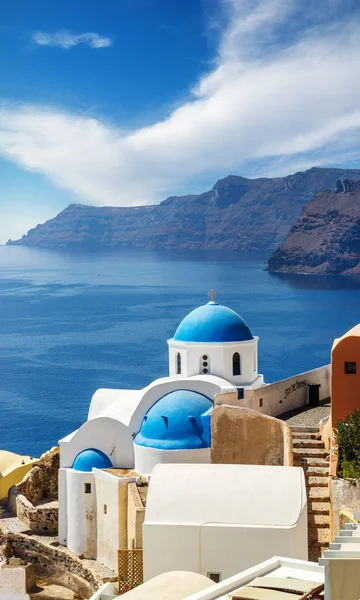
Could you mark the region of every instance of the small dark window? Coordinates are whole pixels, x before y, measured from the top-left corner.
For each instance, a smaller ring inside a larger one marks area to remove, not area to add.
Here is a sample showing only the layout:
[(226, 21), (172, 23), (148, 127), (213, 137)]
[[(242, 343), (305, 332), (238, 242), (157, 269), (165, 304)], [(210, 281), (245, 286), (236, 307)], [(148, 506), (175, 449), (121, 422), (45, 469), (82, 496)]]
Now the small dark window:
[(177, 353), (176, 362), (176, 372), (177, 374), (181, 374), (181, 354), (179, 353)]
[(259, 407), (263, 407), (263, 398), (260, 398), (259, 401)]
[(356, 374), (356, 362), (345, 362), (345, 374)]
[(89, 483), (85, 483), (84, 486), (84, 492), (87, 494), (91, 493), (91, 484)]
[(203, 368), (203, 373), (206, 374), (208, 373), (208, 369), (207, 368)]
[(107, 506), (108, 505), (104, 504), (104, 514), (107, 514)]
[(234, 376), (241, 375), (241, 364), (240, 357), (239, 353), (234, 353), (232, 361), (233, 361), (233, 374)]
[(207, 574), (208, 578), (212, 580), (215, 583), (219, 583), (221, 580), (221, 573), (217, 573), (209, 572)]

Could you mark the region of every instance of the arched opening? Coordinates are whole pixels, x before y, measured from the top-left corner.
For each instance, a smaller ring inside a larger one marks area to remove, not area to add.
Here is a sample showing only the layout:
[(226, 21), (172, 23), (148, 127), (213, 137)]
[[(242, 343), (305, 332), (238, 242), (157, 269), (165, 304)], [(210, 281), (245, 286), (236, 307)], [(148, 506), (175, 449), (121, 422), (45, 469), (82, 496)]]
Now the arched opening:
[(176, 374), (181, 374), (181, 355), (178, 351), (176, 358)]
[(233, 356), (232, 360), (233, 364), (233, 376), (241, 375), (241, 361), (239, 353), (234, 353)]

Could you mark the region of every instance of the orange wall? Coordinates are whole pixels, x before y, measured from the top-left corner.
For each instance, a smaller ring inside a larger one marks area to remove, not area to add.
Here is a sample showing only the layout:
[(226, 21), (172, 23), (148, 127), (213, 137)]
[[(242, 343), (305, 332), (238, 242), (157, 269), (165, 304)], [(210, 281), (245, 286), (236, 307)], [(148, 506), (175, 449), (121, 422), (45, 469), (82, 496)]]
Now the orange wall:
[[(356, 336), (345, 336), (338, 341), (334, 346), (332, 351), (331, 400), (332, 426), (336, 428), (336, 422), (343, 419), (353, 412), (355, 408), (360, 408), (360, 337)], [(356, 362), (356, 374), (345, 374), (345, 362)]]

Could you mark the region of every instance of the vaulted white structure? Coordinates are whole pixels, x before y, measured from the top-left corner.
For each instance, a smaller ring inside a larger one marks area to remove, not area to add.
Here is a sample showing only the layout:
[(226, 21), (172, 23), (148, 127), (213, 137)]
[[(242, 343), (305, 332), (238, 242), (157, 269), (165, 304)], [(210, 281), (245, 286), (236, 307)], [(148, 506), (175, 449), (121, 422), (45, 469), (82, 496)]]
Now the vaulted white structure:
[(145, 581), (166, 571), (179, 570), (193, 571), (220, 580), (224, 579), (259, 562), (277, 555), (306, 560), (308, 555), (307, 534), (307, 501), (303, 468), (248, 465), (185, 464), (179, 465), (157, 465), (151, 477), (143, 529), (144, 575)]

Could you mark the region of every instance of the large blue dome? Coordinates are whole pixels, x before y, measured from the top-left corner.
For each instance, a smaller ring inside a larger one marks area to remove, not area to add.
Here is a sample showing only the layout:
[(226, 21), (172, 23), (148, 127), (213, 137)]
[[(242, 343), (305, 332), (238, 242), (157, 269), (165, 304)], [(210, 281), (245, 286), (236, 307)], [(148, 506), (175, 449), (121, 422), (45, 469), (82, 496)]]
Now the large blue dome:
[(82, 451), (76, 457), (73, 463), (72, 469), (79, 471), (91, 472), (93, 468), (102, 469), (109, 468), (113, 467), (110, 458), (103, 452), (94, 448), (90, 448)]
[(149, 410), (144, 418), (139, 432), (136, 436), (134, 441), (138, 445), (152, 448), (170, 450), (178, 450), (206, 448), (210, 447), (210, 414), (205, 414), (212, 408), (213, 404), (209, 398), (199, 393), (188, 390), (177, 390), (167, 394), (157, 401)]
[(176, 331), (173, 339), (177, 341), (186, 342), (201, 342), (205, 343), (222, 342), (239, 342), (254, 339), (249, 328), (239, 314), (229, 308), (210, 301), (208, 304), (198, 307), (187, 315), (181, 322)]

